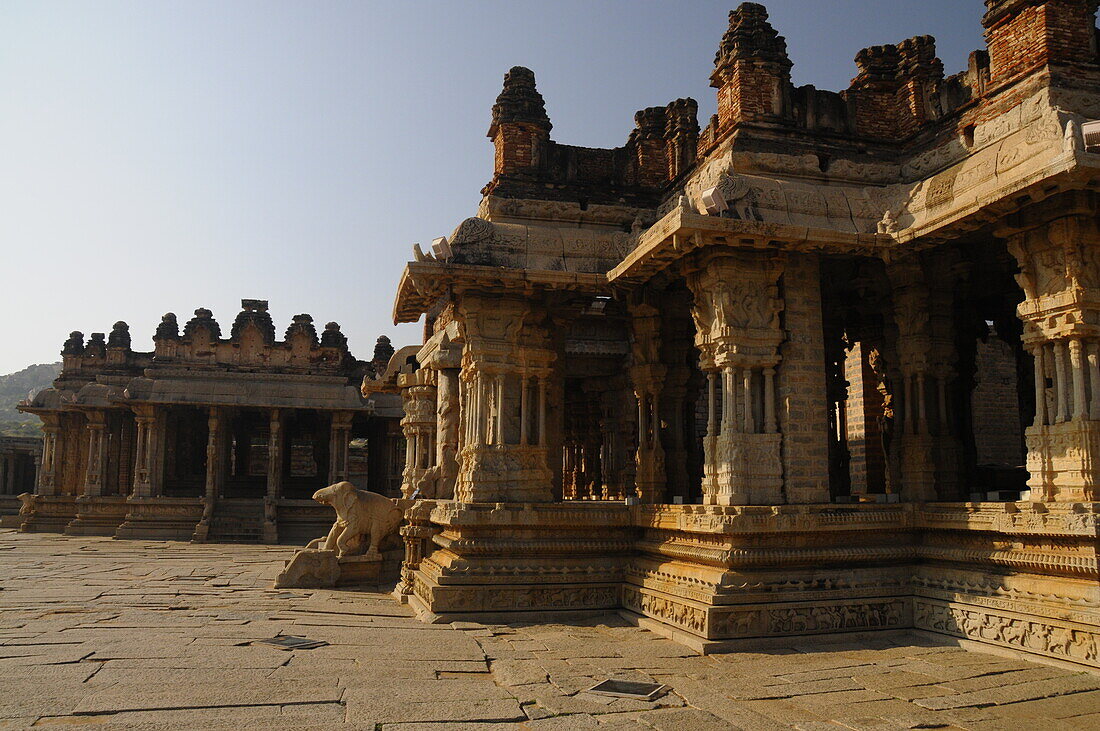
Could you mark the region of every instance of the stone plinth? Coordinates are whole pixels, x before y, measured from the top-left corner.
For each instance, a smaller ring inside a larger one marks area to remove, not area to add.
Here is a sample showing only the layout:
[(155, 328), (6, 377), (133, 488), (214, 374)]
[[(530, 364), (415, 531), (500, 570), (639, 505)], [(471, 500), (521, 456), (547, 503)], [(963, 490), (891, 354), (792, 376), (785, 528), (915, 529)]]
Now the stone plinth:
[(330, 588), (335, 586), (340, 572), (336, 551), (329, 550), (303, 549), (285, 563), (284, 570), (276, 577), (274, 588)]
[(509, 621), (617, 608), (647, 627), (704, 653), (733, 649), (743, 640), (916, 628), (950, 635), (1063, 663), (1100, 668), (1100, 586), (1097, 559), (1100, 511), (1095, 503), (871, 503), (783, 506), (455, 504), (425, 504), (423, 514), (409, 512), (410, 530), (405, 542), (424, 557), (407, 563), (408, 600), (425, 621), (447, 622), (462, 618)]
[(635, 506), (632, 520), (640, 530), (636, 554), (627, 564), (621, 604), (628, 612), (647, 618), (646, 626), (704, 652), (722, 650), (725, 640), (902, 628), (912, 626), (908, 570), (917, 555), (910, 508), (902, 505), (732, 507), (728, 506)]
[(128, 511), (125, 518), (115, 533), (116, 538), (136, 538), (186, 541), (191, 539), (202, 516), (204, 507), (202, 498), (138, 498), (132, 497), (127, 500)]
[(1028, 427), (1025, 431), (1027, 448), (1027, 467), (1030, 474), (1028, 485), (1036, 496), (1059, 501), (1086, 501), (1092, 499), (1097, 491), (1094, 461), (1100, 453), (1100, 422), (1083, 420)]
[(274, 584), (275, 588), (325, 588), (363, 586), (371, 587), (393, 582), (397, 580), (403, 553), (401, 548), (391, 549), (374, 556), (364, 555), (338, 557), (336, 551), (306, 548), (296, 553), (294, 557), (286, 562), (284, 571), (279, 574)]
[(277, 519), (279, 542), (293, 544), (304, 544), (313, 539), (326, 534), (332, 525), (332, 509), (309, 499), (280, 499), (277, 504)]
[(631, 549), (628, 509), (621, 504), (532, 504), (518, 505), (439, 502), (431, 512), (430, 523), (440, 529), (411, 577), (412, 593), (408, 600), (424, 620), (444, 622), (463, 618), (532, 617), (614, 609), (619, 605), (619, 589), (624, 561)]
[(18, 514), (21, 507), (22, 503), (18, 497), (14, 495), (4, 495), (0, 497), (0, 527), (5, 527), (18, 528), (21, 522), (21, 519)]
[(25, 518), (20, 525), (20, 530), (26, 532), (62, 532), (69, 523), (75, 518), (77, 510), (76, 497), (69, 495), (35, 495), (34, 510), (29, 517)]
[(383, 585), (388, 585), (392, 587), (399, 577), (401, 561), (404, 553), (403, 549), (399, 547), (382, 551), (382, 556), (351, 556), (340, 558), (338, 562), (339, 570), (339, 575), (336, 582), (337, 587), (366, 586), (371, 587)]
[(1097, 558), (1100, 529), (1100, 506), (1094, 503), (1016, 503), (927, 504), (914, 515), (921, 537), (921, 564), (914, 569), (914, 625), (919, 628), (1056, 660), (1100, 668), (1100, 575)]
[(91, 497), (81, 496), (76, 499), (76, 517), (63, 529), (66, 535), (113, 536), (125, 519), (129, 509), (127, 498), (122, 496), (101, 496)]

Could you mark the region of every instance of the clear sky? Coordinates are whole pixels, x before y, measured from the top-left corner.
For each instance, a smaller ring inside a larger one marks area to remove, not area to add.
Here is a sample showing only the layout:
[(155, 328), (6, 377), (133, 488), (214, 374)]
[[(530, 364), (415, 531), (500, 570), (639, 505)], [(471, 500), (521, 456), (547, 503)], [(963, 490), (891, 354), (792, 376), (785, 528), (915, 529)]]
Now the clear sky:
[[(628, 0), (522, 0), (379, 2), (237, 0), (115, 1), (4, 0), (0, 13), (0, 374), (55, 359), (69, 330), (106, 331), (120, 318), (130, 323), (135, 349), (150, 349), (153, 330), (163, 312), (176, 311), (182, 325), (196, 307), (210, 307), (226, 333), (243, 297), (269, 299), (279, 337), (295, 313), (309, 312), (319, 327), (331, 319), (340, 322), (356, 356), (369, 359), (377, 334), (389, 334), (397, 346), (420, 341), (419, 326), (392, 326), (391, 309), (397, 278), (414, 242), (426, 244), (476, 212), (480, 188), (491, 178), (492, 148), (485, 135), (503, 75), (514, 64), (533, 68), (560, 143), (613, 147), (625, 142), (636, 110), (690, 95), (698, 100), (703, 124), (716, 106), (707, 78), (733, 2)], [(922, 34), (934, 34), (948, 75), (964, 69), (968, 52), (981, 47), (981, 0), (771, 0), (771, 22), (787, 40), (795, 82), (839, 91), (849, 85), (858, 49)]]

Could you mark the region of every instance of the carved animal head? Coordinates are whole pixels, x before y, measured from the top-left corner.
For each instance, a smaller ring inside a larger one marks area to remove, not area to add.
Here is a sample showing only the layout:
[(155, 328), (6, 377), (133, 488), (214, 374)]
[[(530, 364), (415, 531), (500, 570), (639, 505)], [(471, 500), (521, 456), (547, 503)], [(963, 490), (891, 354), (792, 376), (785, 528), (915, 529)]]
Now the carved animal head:
[(342, 481), (317, 490), (312, 496), (315, 501), (333, 507), (336, 511), (338, 516), (344, 516), (355, 499), (357, 490), (353, 484), (346, 481)]
[(19, 512), (20, 516), (28, 516), (34, 512), (35, 494), (24, 492), (16, 497), (21, 501), (21, 506)]

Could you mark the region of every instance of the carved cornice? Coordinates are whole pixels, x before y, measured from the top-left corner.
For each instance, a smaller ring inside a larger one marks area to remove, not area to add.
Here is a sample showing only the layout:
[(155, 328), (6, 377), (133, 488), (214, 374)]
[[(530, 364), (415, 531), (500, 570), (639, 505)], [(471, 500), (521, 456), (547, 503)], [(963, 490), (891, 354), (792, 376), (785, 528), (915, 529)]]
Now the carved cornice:
[(701, 214), (676, 206), (641, 235), (635, 248), (606, 276), (613, 283), (642, 283), (686, 255), (700, 248), (717, 246), (767, 250), (823, 251), (871, 255), (893, 243), (890, 236), (875, 234), (863, 234), (785, 224), (725, 218)]
[(431, 515), (432, 522), (444, 526), (490, 526), (494, 527), (511, 526), (538, 529), (590, 527), (594, 528), (625, 527), (630, 525), (630, 509), (621, 504), (570, 504), (560, 503), (548, 504), (466, 503), (438, 501)]
[(429, 260), (407, 263), (399, 282), (393, 312), (394, 323), (416, 322), (424, 312), (429, 311), (439, 299), (449, 292), (472, 290), (493, 293), (511, 292), (529, 296), (533, 291), (568, 290), (594, 295), (608, 294), (607, 277), (602, 274), (582, 273), (529, 269), (512, 269), (490, 266), (450, 264)]

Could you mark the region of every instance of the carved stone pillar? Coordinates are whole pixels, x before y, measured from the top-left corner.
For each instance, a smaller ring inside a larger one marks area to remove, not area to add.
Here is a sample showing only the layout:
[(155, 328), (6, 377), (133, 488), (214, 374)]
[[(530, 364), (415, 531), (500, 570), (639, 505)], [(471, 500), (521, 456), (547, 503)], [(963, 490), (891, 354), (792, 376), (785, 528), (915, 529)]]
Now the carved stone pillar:
[(43, 444), (41, 456), (41, 463), (38, 471), (37, 494), (45, 496), (56, 495), (56, 466), (60, 435), (59, 418), (57, 414), (43, 413), (41, 417), (43, 421)]
[(339, 411), (332, 413), (330, 431), (329, 462), (329, 482), (334, 483), (348, 480), (349, 468), (348, 457), (352, 422), (354, 414), (350, 412)]
[(661, 339), (660, 334), (660, 313), (658, 309), (643, 302), (632, 309), (632, 350), (633, 364), (631, 374), (637, 406), (636, 490), (641, 502), (650, 504), (663, 502), (666, 488), (665, 455), (661, 437), (659, 405), (668, 368), (660, 360)]
[[(704, 440), (705, 460), (703, 488), (706, 505), (783, 504), (782, 436), (775, 421), (775, 404), (765, 402), (776, 397), (773, 378), (780, 360), (778, 349), (785, 336), (779, 326), (779, 314), (783, 307), (777, 284), (785, 263), (782, 255), (750, 251), (706, 252), (695, 259), (687, 281), (694, 294), (695, 342), (701, 353), (700, 367), (708, 373), (708, 433)], [(720, 376), (722, 410), (719, 430), (714, 434), (717, 381)]]
[(438, 473), (435, 463), (436, 456), (434, 446), (436, 430), (437, 371), (421, 368), (412, 372), (399, 374), (398, 379), (404, 405), (404, 414), (401, 423), (406, 442), (406, 461), (402, 476), (401, 494), (406, 497), (436, 498), (436, 477)]
[(286, 437), (284, 427), (286, 412), (281, 409), (272, 409), (270, 413), (268, 443), (268, 466), (266, 492), (264, 503), (263, 542), (271, 544), (278, 543), (277, 506), (281, 493), (283, 475), (284, 453)]
[(458, 472), (457, 454), (460, 448), (460, 432), (461, 386), (459, 378), (461, 363), (462, 345), (452, 339), (459, 337), (458, 327), (452, 324), (428, 340), (417, 354), (417, 361), (421, 367), (433, 371), (435, 388), (434, 402), (434, 432), (431, 437), (434, 447), (433, 463), (435, 483), (425, 497), (434, 497), (440, 499), (453, 499)]
[[(689, 415), (688, 408), (694, 406), (695, 397), (688, 398), (692, 370), (688, 364), (695, 355), (691, 326), (689, 293), (685, 291), (676, 296), (665, 296), (663, 308), (665, 312), (662, 325), (662, 361), (668, 369), (661, 389), (660, 406), (660, 420), (667, 428), (662, 429), (662, 443), (665, 454), (665, 470), (667, 482), (666, 502), (670, 502), (670, 496), (688, 497), (691, 491), (689, 471), (690, 454), (688, 445), (694, 441), (693, 417)], [(673, 315), (683, 313), (678, 317)]]
[(460, 502), (548, 502), (553, 499), (552, 472), (548, 464), (548, 386), (556, 353), (551, 350), (543, 312), (529, 299), (514, 297), (493, 297), (471, 294), (463, 297), (456, 308), (464, 339), (460, 380), (465, 394), (460, 418), (463, 437), (455, 496)]
[(206, 464), (205, 487), (202, 518), (196, 527), (193, 539), (199, 542), (205, 541), (209, 534), (210, 525), (221, 490), (223, 475), (222, 456), (224, 452), (222, 445), (224, 437), (224, 420), (222, 409), (210, 406), (208, 414), (208, 438), (206, 448)]
[(927, 396), (926, 385), (934, 368), (930, 294), (918, 254), (911, 254), (892, 261), (887, 268), (892, 288), (894, 315), (898, 330), (897, 348), (901, 378), (900, 406), (902, 415), (897, 443), (901, 479), (900, 492), (905, 499), (912, 501), (930, 501), (936, 499), (936, 441), (930, 431), (927, 416)]
[(430, 501), (418, 501), (405, 511), (405, 524), (399, 529), (406, 549), (401, 570), (401, 579), (393, 593), (404, 602), (406, 597), (413, 594), (415, 589), (415, 574), (423, 559), (430, 551), (430, 544), (432, 537), (441, 530), (430, 521), (431, 510), (436, 505)]
[(284, 431), (285, 411), (280, 409), (272, 409), (269, 416), (268, 449), (268, 463), (266, 489), (267, 498), (276, 499), (280, 498), (283, 475), (283, 456), (285, 437)]
[(1057, 502), (1100, 501), (1100, 371), (1096, 358), (1100, 340), (1100, 234), (1095, 214), (1097, 202), (1095, 194), (1084, 192), (1053, 197), (1009, 218), (998, 233), (1007, 237), (1008, 248), (1021, 266), (1017, 279), (1026, 294), (1016, 311), (1024, 324), (1023, 345), (1035, 360), (1036, 417), (1032, 426), (1026, 428), (1028, 483), (1034, 498)]
[(86, 413), (88, 438), (87, 460), (83, 488), (83, 495), (90, 497), (102, 496), (103, 492), (107, 458), (106, 415), (105, 411), (91, 411)]
[(163, 480), (162, 457), (165, 420), (153, 405), (144, 404), (133, 407), (137, 432), (134, 465), (134, 482), (132, 494), (134, 498), (148, 498), (160, 495)]

